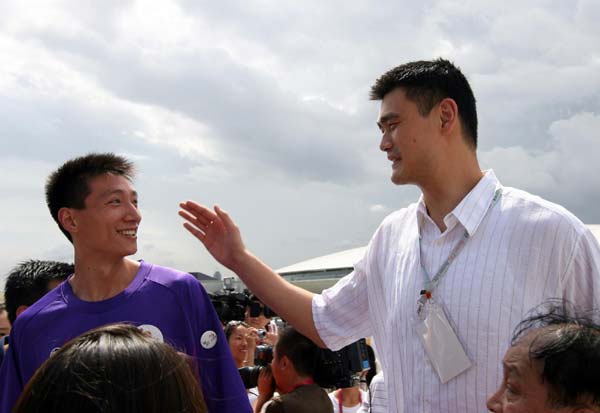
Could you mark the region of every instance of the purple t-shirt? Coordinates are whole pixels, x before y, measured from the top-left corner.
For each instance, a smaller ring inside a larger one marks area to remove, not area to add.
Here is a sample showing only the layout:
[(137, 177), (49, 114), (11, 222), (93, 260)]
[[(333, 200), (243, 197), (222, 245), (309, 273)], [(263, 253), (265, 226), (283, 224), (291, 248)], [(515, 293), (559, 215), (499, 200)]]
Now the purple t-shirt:
[(247, 395), (215, 311), (202, 285), (191, 275), (168, 268), (150, 264), (143, 261), (132, 283), (121, 293), (110, 299), (98, 302), (84, 302), (75, 296), (68, 282), (64, 282), (29, 308), (18, 317), (11, 332), (11, 342), (0, 371), (0, 413), (9, 413), (29, 379), (54, 350), (80, 334), (99, 326), (119, 322), (132, 323), (149, 332), (155, 337), (161, 337), (179, 351), (196, 358), (202, 388), (208, 411), (212, 413), (241, 412), (252, 412)]

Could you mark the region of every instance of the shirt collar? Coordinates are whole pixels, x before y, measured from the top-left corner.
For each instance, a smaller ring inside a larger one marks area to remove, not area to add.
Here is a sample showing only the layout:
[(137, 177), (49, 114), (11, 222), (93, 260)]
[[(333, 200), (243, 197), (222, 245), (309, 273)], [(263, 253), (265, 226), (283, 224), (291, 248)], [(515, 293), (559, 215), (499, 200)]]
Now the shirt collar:
[[(455, 219), (464, 227), (470, 236), (473, 236), (482, 220), (483, 220), (494, 197), (496, 189), (501, 186), (492, 169), (484, 171), (484, 175), (476, 185), (448, 215), (443, 219), (449, 229), (450, 225)], [(420, 224), (427, 215), (427, 210), (424, 202), (423, 195), (420, 196), (417, 209)]]

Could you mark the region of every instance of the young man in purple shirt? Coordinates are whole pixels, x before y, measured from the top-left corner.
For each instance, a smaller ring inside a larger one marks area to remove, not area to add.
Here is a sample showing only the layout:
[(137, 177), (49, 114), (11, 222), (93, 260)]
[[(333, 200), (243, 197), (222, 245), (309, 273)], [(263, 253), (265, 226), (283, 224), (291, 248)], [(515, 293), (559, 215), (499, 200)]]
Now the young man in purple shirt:
[(9, 413), (27, 382), (37, 369), (55, 350), (74, 337), (97, 326), (119, 322), (133, 323), (157, 339), (167, 342), (193, 360), (209, 412), (252, 412), (247, 396), (212, 304), (200, 283), (191, 275), (171, 269), (125, 258), (137, 252), (137, 230), (142, 218), (138, 206), (138, 196), (132, 185), (133, 164), (124, 158), (113, 154), (91, 154), (67, 162), (49, 177), (46, 187), (46, 197), (50, 212), (62, 231), (74, 245), (75, 273), (64, 282), (25, 311), (16, 321), (11, 334), (11, 344), (0, 371), (0, 413)]

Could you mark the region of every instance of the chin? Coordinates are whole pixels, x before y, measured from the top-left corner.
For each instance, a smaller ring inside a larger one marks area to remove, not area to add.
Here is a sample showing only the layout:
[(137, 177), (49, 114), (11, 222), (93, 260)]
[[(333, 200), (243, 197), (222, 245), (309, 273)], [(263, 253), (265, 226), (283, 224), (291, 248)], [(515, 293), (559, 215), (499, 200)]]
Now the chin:
[(137, 245), (135, 247), (129, 248), (124, 251), (124, 256), (130, 256), (136, 254), (138, 250)]
[(407, 180), (402, 177), (393, 175), (392, 174), (391, 179), (392, 183), (396, 185), (404, 185), (410, 182), (407, 181)]

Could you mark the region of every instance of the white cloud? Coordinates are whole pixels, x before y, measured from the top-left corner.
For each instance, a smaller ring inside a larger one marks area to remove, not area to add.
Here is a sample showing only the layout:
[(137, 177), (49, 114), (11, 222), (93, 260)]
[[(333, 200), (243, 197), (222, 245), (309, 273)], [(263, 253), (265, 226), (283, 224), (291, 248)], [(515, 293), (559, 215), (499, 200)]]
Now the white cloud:
[(375, 213), (382, 213), (389, 212), (389, 208), (386, 207), (386, 206), (379, 204), (374, 204), (369, 207), (369, 211)]
[(600, 127), (600, 115), (584, 112), (565, 119), (557, 120), (549, 127), (548, 134), (551, 138), (549, 150), (531, 151), (521, 147), (495, 148), (480, 155), (482, 164), (494, 168), (499, 178), (507, 185), (520, 187), (570, 207), (582, 218), (590, 223), (600, 222), (600, 217), (589, 207), (600, 199), (600, 182), (597, 178), (600, 174), (600, 135), (596, 132)]
[(420, 2), (319, 1), (291, 2), (209, 2), (160, 0), (156, 2), (107, 0), (101, 3), (66, 1), (10, 2), (3, 5), (0, 29), (0, 151), (4, 167), (0, 185), (3, 195), (0, 247), (0, 273), (4, 273), (17, 259), (38, 256), (61, 259), (69, 256), (69, 247), (45, 210), (42, 190), (46, 175), (66, 159), (90, 151), (114, 151), (129, 155), (139, 166), (138, 186), (144, 215), (139, 257), (189, 270), (211, 273), (220, 268), (182, 228), (176, 214), (178, 201), (190, 198), (223, 205), (237, 218), (249, 246), (275, 267), (344, 248), (365, 244), (384, 215), (417, 199), (419, 191), (413, 187), (395, 188), (389, 181), (389, 163), (378, 149), (379, 135), (374, 123), (379, 103), (367, 101), (369, 87), (385, 70), (408, 60), (446, 56), (464, 69), (477, 96), (480, 119), (480, 160), (494, 169), (505, 184), (523, 188), (562, 203), (588, 222), (600, 222), (598, 181), (600, 90), (600, 7), (598, 1), (523, 1), (431, 0)]

